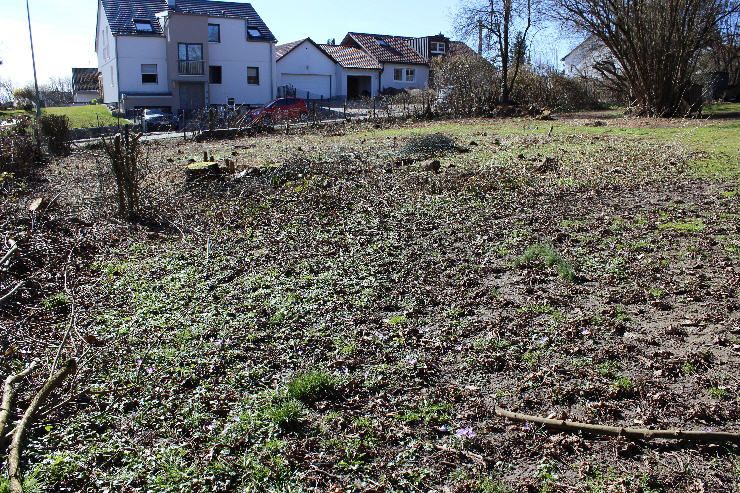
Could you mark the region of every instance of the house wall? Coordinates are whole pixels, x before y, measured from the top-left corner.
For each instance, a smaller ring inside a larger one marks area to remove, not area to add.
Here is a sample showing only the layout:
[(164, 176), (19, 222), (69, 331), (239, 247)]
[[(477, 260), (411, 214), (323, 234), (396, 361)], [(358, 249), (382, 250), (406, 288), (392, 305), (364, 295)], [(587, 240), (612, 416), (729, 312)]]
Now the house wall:
[(116, 55), (116, 39), (111, 33), (110, 26), (101, 4), (99, 4), (98, 13), (98, 19), (96, 39), (96, 46), (98, 69), (102, 76), (103, 101), (106, 103), (115, 103), (119, 102), (118, 69)]
[[(295, 80), (310, 76), (324, 79), (311, 83), (307, 80), (306, 85), (302, 87), (296, 87), (298, 97), (305, 97), (305, 92), (309, 91), (317, 97), (331, 98), (338, 94), (337, 81), (337, 64), (324, 53), (307, 40), (277, 62), (278, 86), (294, 84)], [(329, 94), (316, 94), (316, 85), (325, 86), (326, 79), (330, 80)]]
[[(116, 38), (118, 47), (118, 58), (119, 90), (122, 95), (135, 95), (170, 94), (171, 90), (168, 83), (168, 75), (167, 44), (165, 38), (153, 36), (119, 36)], [(158, 84), (142, 84), (142, 64), (156, 64), (158, 72)]]
[[(383, 90), (388, 88), (405, 89), (424, 89), (428, 87), (429, 71), (429, 67), (422, 65), (410, 65), (392, 64), (388, 63), (384, 65), (384, 69), (381, 75), (381, 89)], [(394, 80), (394, 72), (396, 68), (409, 69), (416, 69), (416, 77), (414, 82), (400, 82)]]
[(372, 79), (372, 92), (371, 96), (376, 97), (379, 92), (378, 88), (379, 84), (380, 75), (378, 70), (348, 69), (343, 68), (337, 64), (336, 68), (337, 76), (337, 95), (343, 97), (347, 97), (347, 76), (370, 76)]
[[(226, 105), (229, 98), (234, 98), (237, 104), (261, 105), (271, 101), (277, 92), (277, 82), (275, 74), (274, 44), (268, 41), (247, 40), (246, 21), (239, 19), (210, 19), (206, 23), (221, 24), (221, 43), (207, 43), (207, 26), (205, 26), (206, 43), (208, 47), (208, 65), (222, 66), (222, 84), (209, 84), (209, 104)], [(247, 84), (247, 67), (259, 67), (260, 77), (260, 82), (259, 86)]]
[(87, 104), (94, 100), (99, 99), (99, 95), (97, 91), (76, 91), (73, 96), (73, 103), (78, 104)]

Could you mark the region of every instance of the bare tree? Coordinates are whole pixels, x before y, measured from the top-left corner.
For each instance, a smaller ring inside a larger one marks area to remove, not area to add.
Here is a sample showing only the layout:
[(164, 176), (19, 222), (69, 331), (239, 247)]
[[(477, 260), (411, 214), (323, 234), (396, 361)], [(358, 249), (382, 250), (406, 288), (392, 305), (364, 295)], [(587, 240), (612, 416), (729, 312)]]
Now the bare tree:
[(738, 11), (738, 0), (553, 0), (559, 19), (565, 24), (595, 36), (609, 49), (614, 58), (597, 64), (596, 68), (613, 88), (626, 93), (637, 106), (639, 114), (647, 116), (674, 116), (691, 107), (693, 103), (687, 95), (697, 92), (691, 88), (700, 52), (709, 46), (720, 24)]
[(13, 99), (14, 85), (10, 79), (0, 79), (0, 104), (5, 104), (12, 103), (14, 98)]
[(504, 104), (511, 104), (511, 95), (521, 68), (525, 60), (526, 51), (536, 15), (535, 9), (539, 4), (537, 0), (462, 0), (457, 18), (456, 30), (465, 40), (479, 38), (480, 46), (500, 67), (501, 72), (500, 83), (500, 101)]

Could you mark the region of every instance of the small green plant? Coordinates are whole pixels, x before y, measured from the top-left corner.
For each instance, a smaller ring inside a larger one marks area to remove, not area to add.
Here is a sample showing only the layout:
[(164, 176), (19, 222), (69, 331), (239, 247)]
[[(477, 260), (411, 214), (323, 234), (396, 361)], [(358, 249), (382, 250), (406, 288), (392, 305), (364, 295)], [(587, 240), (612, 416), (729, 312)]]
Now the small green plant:
[(714, 386), (709, 389), (709, 395), (714, 399), (720, 400), (725, 399), (728, 395), (726, 388), (718, 386)]
[(295, 429), (299, 426), (304, 413), (305, 409), (302, 403), (295, 399), (287, 399), (279, 402), (265, 409), (265, 416), (273, 423), (286, 431)]
[(287, 395), (291, 398), (306, 403), (311, 403), (330, 398), (335, 395), (338, 389), (338, 382), (335, 377), (324, 371), (313, 371), (299, 375), (287, 384)]
[(43, 308), (48, 311), (53, 311), (65, 308), (71, 303), (71, 299), (65, 292), (60, 292), (43, 299), (41, 303)]
[(697, 371), (696, 365), (688, 361), (682, 365), (682, 373), (687, 376), (695, 374)]
[(616, 377), (612, 383), (612, 387), (617, 390), (623, 392), (627, 392), (627, 393), (632, 391), (634, 387), (632, 380), (628, 377), (623, 375)]
[(666, 291), (661, 288), (654, 287), (647, 290), (650, 295), (650, 296), (656, 299), (660, 299), (665, 297), (666, 295)]
[(694, 233), (703, 231), (706, 227), (705, 223), (700, 219), (693, 219), (688, 221), (668, 222), (662, 223), (657, 227), (661, 230), (666, 230), (678, 232), (690, 233)]
[(536, 261), (542, 262), (546, 267), (555, 269), (560, 278), (569, 282), (574, 282), (576, 279), (575, 271), (572, 265), (558, 254), (550, 244), (537, 244), (531, 246), (516, 260), (515, 265), (519, 267), (530, 264)]
[(452, 407), (448, 404), (424, 400), (414, 407), (403, 414), (400, 419), (404, 422), (409, 423), (423, 423), (427, 425), (440, 425), (445, 423), (450, 420), (448, 413)]
[(387, 321), (388, 325), (395, 326), (401, 325), (407, 322), (407, 317), (404, 315), (398, 315), (390, 317)]
[(500, 481), (499, 480), (495, 480), (489, 477), (479, 480), (473, 489), (474, 493), (510, 493), (513, 491)]

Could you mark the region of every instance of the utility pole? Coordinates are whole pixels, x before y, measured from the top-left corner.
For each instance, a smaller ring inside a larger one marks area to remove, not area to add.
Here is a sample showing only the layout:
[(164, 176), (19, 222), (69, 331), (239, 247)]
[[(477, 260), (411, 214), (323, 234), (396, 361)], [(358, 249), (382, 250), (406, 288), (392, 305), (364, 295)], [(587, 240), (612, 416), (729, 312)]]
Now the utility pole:
[(483, 54), (483, 44), (484, 38), (483, 34), (484, 30), (484, 24), (482, 20), (478, 20), (479, 39), (478, 48), (478, 53), (481, 57)]
[(41, 101), (39, 92), (37, 75), (35, 58), (35, 54), (32, 34), (30, 13), (29, 0), (26, 0), (28, 23), (32, 58), (34, 78), (34, 82), (36, 99), (36, 120), (38, 124), (41, 114)]

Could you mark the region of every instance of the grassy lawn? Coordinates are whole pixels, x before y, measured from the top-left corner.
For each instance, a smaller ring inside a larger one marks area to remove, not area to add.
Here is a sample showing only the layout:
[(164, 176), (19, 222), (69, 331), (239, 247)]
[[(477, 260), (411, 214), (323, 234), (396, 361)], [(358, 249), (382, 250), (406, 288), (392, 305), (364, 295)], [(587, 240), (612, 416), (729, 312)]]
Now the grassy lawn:
[(730, 116), (734, 118), (740, 118), (740, 103), (718, 103), (714, 104), (706, 105), (704, 109), (704, 114), (708, 116), (712, 116), (721, 118)]
[[(497, 418), (494, 408), (617, 426), (739, 431), (737, 346), (740, 189), (738, 126), (734, 121), (611, 120), (598, 127), (591, 118), (542, 122), (525, 119), (444, 121), (394, 125), (366, 123), (203, 143), (177, 141), (144, 143), (143, 221), (132, 226), (115, 219), (113, 179), (101, 172), (102, 152), (81, 148), (45, 168), (45, 178), (19, 187), (0, 206), (8, 231), (25, 231), (22, 262), (8, 264), (6, 285), (12, 286), (34, 273), (34, 282), (0, 313), (3, 336), (16, 350), (0, 360), (0, 376), (19, 370), (32, 358), (50, 362), (67, 329), (72, 328), (63, 356), (80, 358), (80, 371), (30, 431), (24, 462), (29, 491), (267, 491), (662, 492), (725, 491), (736, 480), (739, 460), (734, 446), (665, 445), (562, 434)], [(183, 170), (206, 152), (218, 161), (233, 160), (246, 177), (186, 182)], [(48, 372), (43, 371), (23, 384), (17, 403), (26, 405)], [(54, 207), (29, 216), (28, 204), (33, 197), (55, 197)]]
[[(84, 105), (82, 106), (56, 107), (45, 108), (41, 111), (45, 114), (64, 115), (69, 118), (71, 128), (86, 128), (102, 126), (111, 126), (119, 124), (119, 118), (114, 118), (105, 105)], [(33, 117), (33, 112), (28, 112), (21, 110), (4, 110), (0, 112), (0, 121), (7, 120), (23, 115), (25, 115)], [(129, 120), (120, 119), (120, 124), (127, 124)]]
[[(105, 105), (82, 105), (84, 106), (54, 107), (46, 108), (42, 111), (47, 114), (64, 115), (69, 118), (71, 128), (87, 128), (101, 126), (111, 126), (119, 124), (119, 119), (112, 116), (111, 113)], [(120, 124), (125, 124), (129, 122), (124, 119), (120, 119)]]

